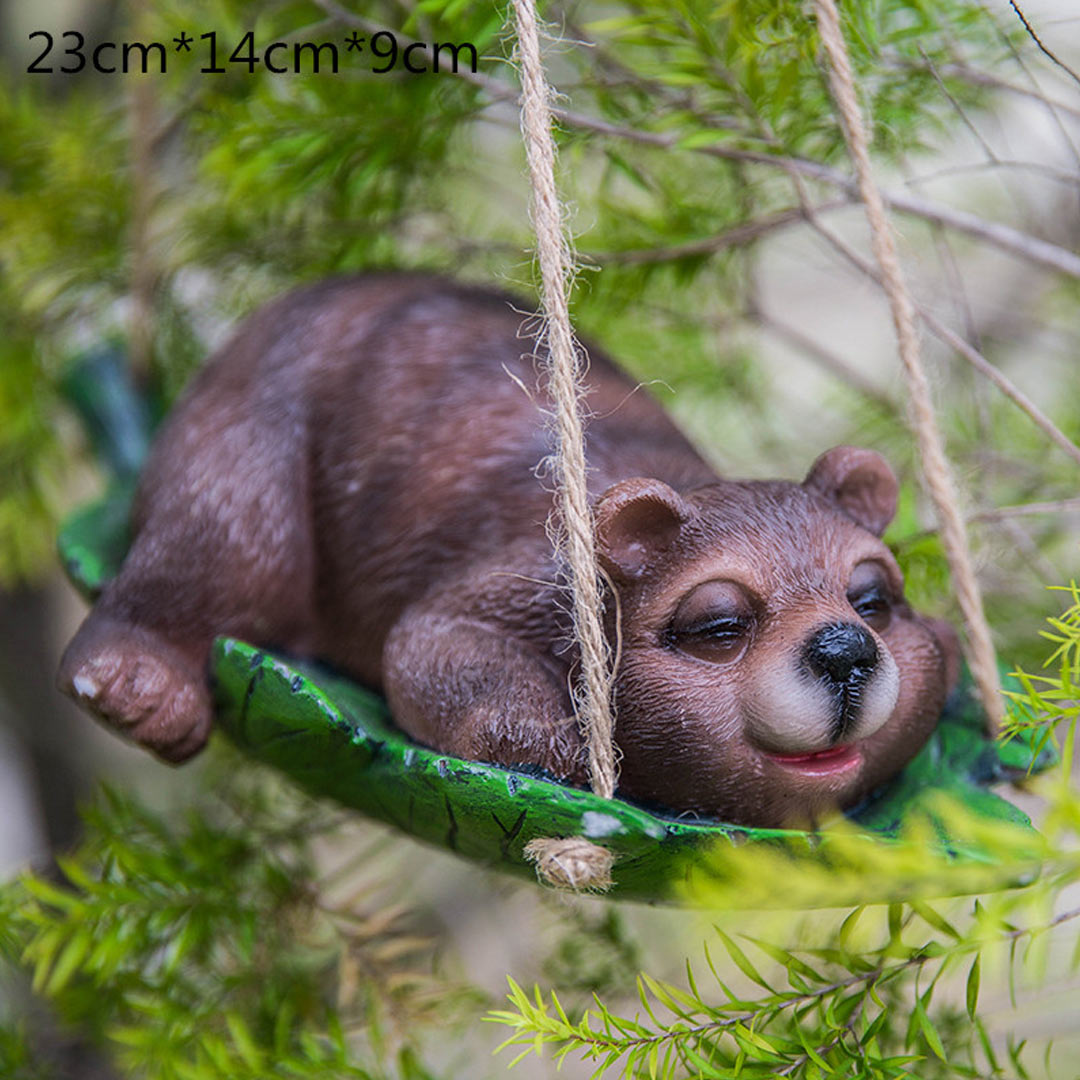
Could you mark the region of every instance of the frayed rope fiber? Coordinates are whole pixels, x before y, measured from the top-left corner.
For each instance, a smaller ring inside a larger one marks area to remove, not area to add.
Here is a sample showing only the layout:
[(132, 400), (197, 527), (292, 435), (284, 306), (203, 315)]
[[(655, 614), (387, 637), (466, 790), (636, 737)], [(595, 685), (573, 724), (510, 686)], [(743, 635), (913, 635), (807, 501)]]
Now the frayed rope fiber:
[(533, 839), (524, 848), (526, 858), (535, 864), (539, 875), (549, 884), (559, 888), (575, 891), (604, 891), (612, 885), (611, 871), (616, 858), (612, 852), (583, 838), (556, 839)]
[[(573, 256), (568, 242), (555, 180), (555, 146), (552, 133), (551, 90), (546, 81), (540, 51), (536, 12), (533, 0), (513, 0), (517, 37), (517, 59), (522, 83), (521, 124), (532, 189), (532, 219), (536, 237), (544, 321), (537, 343), (548, 345), (547, 380), (555, 411), (558, 544), (569, 566), (575, 632), (581, 655), (581, 676), (574, 707), (588, 747), (590, 780), (594, 793), (610, 799), (616, 788), (616, 751), (613, 740), (612, 677), (609, 647), (603, 629), (603, 600), (596, 558), (593, 520), (587, 494), (584, 427), (579, 403), (584, 393), (582, 351), (574, 336), (569, 314), (568, 294), (573, 275)], [(611, 854), (586, 840), (537, 840), (528, 845), (535, 853), (544, 845), (561, 845), (558, 855), (532, 855), (540, 874), (551, 883), (569, 888), (602, 889), (610, 885)], [(576, 845), (573, 856), (566, 854), (566, 845)]]
[(986, 714), (988, 735), (997, 735), (1005, 716), (993, 643), (972, 561), (968, 541), (920, 353), (914, 310), (898, 259), (892, 228), (871, 168), (867, 134), (857, 100), (848, 50), (840, 25), (835, 0), (814, 0), (818, 28), (828, 59), (828, 75), (870, 227), (872, 250), (879, 265), (894, 324), (910, 402), (911, 421), (917, 438), (925, 485), (934, 505), (958, 601), (967, 629), (967, 658)]

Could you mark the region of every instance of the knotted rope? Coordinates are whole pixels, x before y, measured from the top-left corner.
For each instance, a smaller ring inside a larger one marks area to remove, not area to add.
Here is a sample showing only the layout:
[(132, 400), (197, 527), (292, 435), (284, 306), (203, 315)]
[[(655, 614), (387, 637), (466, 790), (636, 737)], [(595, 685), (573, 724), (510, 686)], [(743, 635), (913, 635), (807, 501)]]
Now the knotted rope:
[(828, 59), (828, 76), (869, 223), (873, 253), (879, 265), (894, 324), (910, 402), (911, 420), (917, 439), (925, 484), (936, 510), (943, 543), (968, 636), (967, 659), (985, 709), (988, 734), (996, 734), (1005, 718), (993, 644), (972, 562), (967, 537), (921, 358), (913, 305), (899, 264), (892, 227), (871, 170), (867, 133), (857, 101), (850, 60), (834, 0), (815, 0), (817, 24)]
[[(616, 787), (616, 754), (613, 740), (612, 679), (609, 647), (603, 629), (603, 602), (595, 551), (593, 520), (588, 500), (584, 431), (580, 402), (584, 392), (584, 356), (572, 330), (567, 300), (575, 266), (555, 182), (555, 145), (552, 133), (551, 90), (544, 75), (534, 0), (514, 0), (518, 61), (522, 82), (521, 123), (532, 189), (531, 211), (540, 269), (543, 322), (537, 345), (547, 344), (546, 383), (554, 404), (557, 543), (564, 552), (569, 570), (574, 628), (580, 651), (581, 678), (574, 694), (574, 709), (588, 747), (590, 783), (595, 794), (611, 799)], [(611, 884), (612, 853), (582, 838), (533, 840), (524, 850), (548, 883), (576, 889), (603, 889)]]

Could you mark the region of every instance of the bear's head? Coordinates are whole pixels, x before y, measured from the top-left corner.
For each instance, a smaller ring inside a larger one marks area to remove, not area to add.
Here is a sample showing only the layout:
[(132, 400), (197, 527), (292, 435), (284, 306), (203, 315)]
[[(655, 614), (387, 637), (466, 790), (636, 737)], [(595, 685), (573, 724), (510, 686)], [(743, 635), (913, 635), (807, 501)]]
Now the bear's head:
[(656, 479), (629, 479), (614, 485), (597, 500), (596, 515), (600, 560), (618, 592), (620, 660), (616, 679), (617, 741), (622, 754), (620, 793), (676, 811), (694, 811), (753, 826), (806, 825), (834, 809), (852, 805), (903, 767), (923, 745), (936, 722), (959, 666), (958, 640), (949, 625), (920, 616), (905, 602), (902, 574), (881, 536), (896, 511), (897, 480), (885, 460), (868, 450), (839, 446), (820, 457), (802, 483), (721, 481), (681, 494)]

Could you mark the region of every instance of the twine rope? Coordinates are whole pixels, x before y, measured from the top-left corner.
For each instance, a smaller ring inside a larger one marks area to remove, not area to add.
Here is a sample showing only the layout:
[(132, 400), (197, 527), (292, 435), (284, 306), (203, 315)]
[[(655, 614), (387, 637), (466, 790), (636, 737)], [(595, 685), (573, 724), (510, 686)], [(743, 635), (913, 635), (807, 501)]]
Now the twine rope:
[[(542, 326), (537, 336), (537, 354), (547, 344), (546, 383), (554, 404), (556, 511), (551, 526), (556, 548), (565, 554), (569, 570), (574, 630), (580, 651), (581, 675), (572, 695), (574, 711), (587, 746), (590, 783), (595, 794), (611, 799), (616, 788), (616, 752), (613, 735), (611, 652), (603, 630), (603, 602), (595, 550), (594, 525), (588, 500), (582, 403), (585, 358), (571, 327), (568, 298), (574, 271), (574, 258), (563, 220), (555, 179), (555, 146), (552, 133), (551, 92), (543, 70), (534, 0), (514, 0), (518, 62), (522, 81), (521, 124), (532, 189), (531, 210), (541, 274)], [(533, 839), (524, 851), (546, 883), (566, 889), (601, 891), (610, 887), (614, 854), (582, 837)]]
[(817, 24), (828, 59), (828, 76), (869, 223), (872, 249), (880, 269), (894, 324), (909, 397), (911, 420), (916, 434), (925, 485), (936, 510), (941, 536), (967, 632), (966, 656), (986, 714), (988, 734), (995, 736), (1005, 718), (994, 648), (970, 554), (967, 537), (921, 357), (913, 304), (905, 283), (897, 253), (893, 231), (883, 201), (872, 174), (866, 130), (856, 96), (855, 85), (846, 42), (841, 29), (835, 0), (815, 0)]
[(555, 147), (552, 133), (551, 90), (546, 81), (541, 58), (534, 0), (514, 0), (522, 88), (521, 121), (532, 187), (532, 214), (541, 274), (544, 323), (537, 340), (548, 344), (547, 379), (555, 407), (557, 503), (560, 530), (557, 539), (567, 555), (572, 593), (574, 627), (581, 653), (581, 680), (573, 704), (588, 745), (590, 778), (594, 793), (611, 799), (617, 783), (611, 702), (610, 650), (602, 626), (603, 602), (596, 560), (593, 521), (588, 499), (584, 431), (580, 402), (584, 392), (583, 380), (584, 356), (571, 327), (568, 298), (574, 263), (564, 224), (555, 179)]

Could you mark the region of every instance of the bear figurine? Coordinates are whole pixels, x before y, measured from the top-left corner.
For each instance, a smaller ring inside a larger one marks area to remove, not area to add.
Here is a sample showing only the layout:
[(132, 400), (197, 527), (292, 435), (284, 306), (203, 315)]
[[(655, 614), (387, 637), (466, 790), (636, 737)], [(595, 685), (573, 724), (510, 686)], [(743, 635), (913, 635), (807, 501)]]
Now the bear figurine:
[[(486, 762), (539, 767), (572, 784), (586, 783), (585, 753), (569, 698), (578, 663), (562, 573), (546, 531), (554, 496), (538, 468), (553, 452), (546, 390), (520, 336), (522, 318), (507, 296), (426, 274), (376, 273), (336, 279), (292, 292), (249, 317), (192, 382), (158, 434), (133, 503), (130, 553), (65, 651), (58, 684), (87, 710), (166, 760), (181, 762), (205, 745), (213, 719), (207, 657), (214, 637), (229, 635), (325, 662), (386, 696), (397, 724), (414, 739), (443, 753)], [(804, 823), (860, 800), (907, 764), (931, 733), (959, 667), (957, 638), (947, 624), (920, 616), (905, 602), (901, 572), (881, 536), (896, 510), (897, 482), (885, 460), (870, 450), (840, 446), (821, 455), (802, 482), (737, 482), (718, 477), (652, 399), (635, 388), (598, 349), (590, 347), (588, 461), (599, 559), (611, 586), (606, 631), (621, 644), (614, 699), (621, 764), (619, 794), (650, 805), (762, 827)]]

